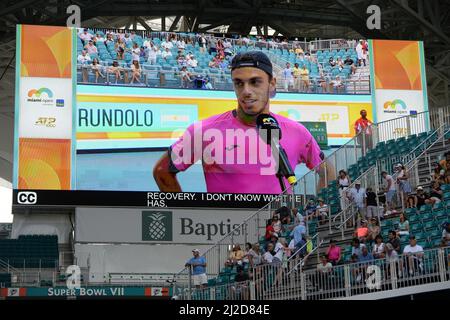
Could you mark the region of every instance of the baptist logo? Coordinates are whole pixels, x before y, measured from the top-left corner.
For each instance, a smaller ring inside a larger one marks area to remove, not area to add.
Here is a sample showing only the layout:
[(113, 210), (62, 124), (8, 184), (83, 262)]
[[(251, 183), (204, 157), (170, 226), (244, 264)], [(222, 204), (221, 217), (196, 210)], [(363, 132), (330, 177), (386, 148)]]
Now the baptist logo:
[(56, 118), (50, 117), (39, 117), (37, 121), (35, 123), (36, 126), (44, 126), (50, 128), (56, 127)]
[(22, 191), (24, 192), (19, 192), (17, 196), (17, 202), (20, 204), (36, 204), (37, 202), (37, 193), (35, 192), (28, 192)]
[(173, 237), (172, 232), (172, 212), (152, 211), (142, 211), (142, 241), (172, 241)]
[(403, 100), (399, 99), (396, 99), (392, 101), (386, 101), (384, 104), (384, 113), (392, 113), (405, 114), (407, 113), (406, 108), (407, 110), (407, 106), (406, 104)]

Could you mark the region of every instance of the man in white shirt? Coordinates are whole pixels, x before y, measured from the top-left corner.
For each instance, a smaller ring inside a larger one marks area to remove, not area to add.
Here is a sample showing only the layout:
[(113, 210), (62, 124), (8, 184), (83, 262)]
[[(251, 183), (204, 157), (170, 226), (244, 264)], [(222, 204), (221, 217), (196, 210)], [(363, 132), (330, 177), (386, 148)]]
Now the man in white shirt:
[(290, 63), (286, 63), (286, 68), (283, 70), (282, 75), (284, 90), (287, 91), (289, 90), (289, 86), (291, 86), (291, 88), (294, 84), (293, 71), (290, 66)]
[(88, 29), (84, 29), (82, 33), (79, 35), (81, 40), (85, 41), (83, 42), (85, 43), (92, 39), (93, 37), (93, 35), (89, 33), (88, 34)]
[(196, 68), (198, 66), (198, 62), (195, 58), (195, 57), (191, 55), (190, 57), (189, 55), (187, 56), (191, 58), (188, 58), (187, 63), (189, 67)]
[(155, 45), (151, 44), (148, 53), (148, 63), (150, 63), (152, 65), (156, 65), (157, 60), (157, 56), (161, 54), (160, 50)]
[(383, 179), (386, 184), (385, 190), (386, 192), (386, 197), (387, 209), (392, 211), (393, 209), (394, 211), (394, 202), (393, 200), (396, 193), (396, 186), (393, 177), (390, 175), (385, 171), (383, 171), (382, 174)]
[(422, 260), (422, 259), (424, 255), (422, 246), (418, 245), (414, 235), (410, 235), (409, 240), (410, 244), (404, 247), (403, 254), (407, 256), (407, 261), (409, 273), (410, 275), (414, 275), (415, 272), (418, 272), (423, 271)]
[(365, 219), (365, 215), (366, 199), (366, 189), (361, 187), (361, 183), (358, 181), (355, 182), (355, 187), (351, 188), (349, 192), (348, 193), (350, 202), (351, 201), (353, 201), (356, 206), (357, 207), (362, 219)]
[(172, 54), (169, 48), (166, 48), (165, 51), (163, 51), (161, 55), (163, 59), (164, 58), (166, 61), (170, 56), (171, 58)]
[(88, 64), (91, 60), (91, 59), (89, 55), (86, 50), (83, 50), (79, 56), (78, 55), (77, 61), (83, 65), (84, 65)]
[(271, 264), (273, 260), (273, 256), (272, 254), (274, 250), (274, 244), (270, 242), (267, 245), (267, 250), (263, 255), (263, 263), (267, 264)]

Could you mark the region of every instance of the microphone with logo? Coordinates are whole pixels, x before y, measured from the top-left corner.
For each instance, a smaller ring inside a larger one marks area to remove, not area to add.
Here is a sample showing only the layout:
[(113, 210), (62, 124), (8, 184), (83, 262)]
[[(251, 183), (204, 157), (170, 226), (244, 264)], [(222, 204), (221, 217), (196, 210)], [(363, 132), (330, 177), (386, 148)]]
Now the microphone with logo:
[(281, 140), (282, 134), (281, 130), (277, 121), (274, 117), (269, 114), (259, 114), (256, 120), (256, 124), (260, 135), (263, 140), (270, 146), (272, 150), (272, 154), (275, 156), (275, 160), (278, 160), (278, 170), (276, 175), (279, 179), (281, 190), (283, 191), (286, 189), (283, 178), (286, 178), (291, 186), (295, 185), (297, 182), (296, 178), (288, 159), (287, 155), (285, 151), (279, 142)]

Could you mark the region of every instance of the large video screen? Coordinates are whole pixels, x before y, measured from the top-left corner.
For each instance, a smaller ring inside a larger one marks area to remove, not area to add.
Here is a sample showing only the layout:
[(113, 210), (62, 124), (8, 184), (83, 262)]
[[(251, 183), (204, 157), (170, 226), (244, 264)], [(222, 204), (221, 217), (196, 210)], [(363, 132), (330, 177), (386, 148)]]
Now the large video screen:
[[(325, 156), (355, 136), (354, 124), (364, 108), (369, 119), (376, 121), (379, 114), (374, 104), (379, 104), (372, 89), (381, 80), (388, 85), (387, 78), (374, 79), (370, 44), (374, 41), (345, 40), (324, 42), (303, 42), (287, 40), (193, 34), (145, 32), (121, 30), (99, 30), (23, 25), (18, 27), (18, 38), (15, 161), (14, 176), (15, 204), (109, 205), (166, 206), (180, 200), (183, 206), (212, 205), (211, 199), (224, 206), (239, 206), (239, 198), (215, 197), (210, 194), (243, 195), (278, 195), (289, 183), (286, 175), (281, 179), (277, 176), (279, 161), (273, 148), (261, 136), (255, 114), (263, 112), (276, 121), (280, 133), (279, 146), (285, 149), (287, 160), (295, 176), (299, 177), (320, 163)], [(250, 51), (253, 57), (265, 56), (270, 60), (272, 77), (256, 63), (251, 66), (241, 65), (231, 72), (233, 57), (247, 56)], [(407, 102), (397, 112), (422, 111), (427, 105), (417, 106)], [(423, 96), (419, 72), (412, 86)], [(27, 192), (38, 191), (39, 200), (34, 201)], [(269, 199), (256, 196), (256, 206)], [(418, 42), (410, 42), (417, 45), (418, 55), (423, 51)], [(274, 164), (276, 170), (264, 170)]]

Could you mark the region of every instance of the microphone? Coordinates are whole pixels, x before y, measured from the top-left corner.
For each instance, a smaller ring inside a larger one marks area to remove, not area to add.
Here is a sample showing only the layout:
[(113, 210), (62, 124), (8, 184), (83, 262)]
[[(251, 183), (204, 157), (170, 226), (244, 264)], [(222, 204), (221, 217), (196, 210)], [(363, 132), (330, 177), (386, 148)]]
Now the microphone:
[[(286, 153), (282, 146), (278, 143), (282, 136), (282, 133), (277, 120), (269, 114), (259, 114), (256, 120), (256, 124), (260, 135), (266, 143), (270, 146), (272, 150), (272, 154), (279, 154), (278, 172), (277, 175), (285, 177), (288, 181), (290, 185), (295, 185), (297, 182), (296, 178), (289, 161)], [(278, 136), (278, 139), (274, 139), (273, 135)]]

